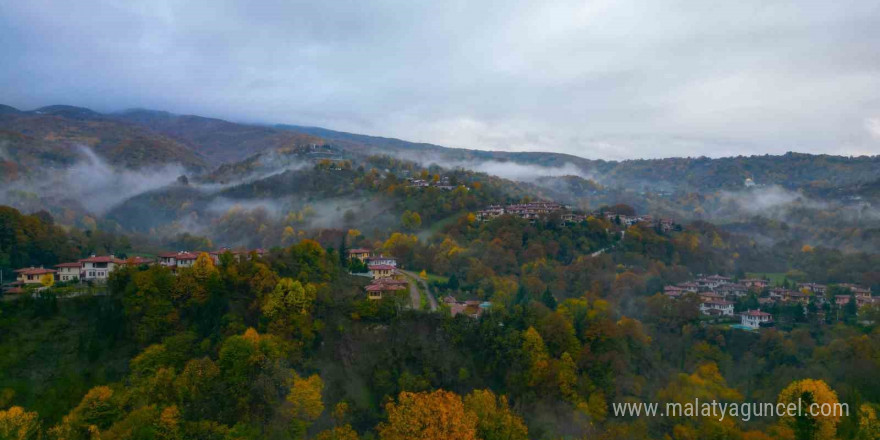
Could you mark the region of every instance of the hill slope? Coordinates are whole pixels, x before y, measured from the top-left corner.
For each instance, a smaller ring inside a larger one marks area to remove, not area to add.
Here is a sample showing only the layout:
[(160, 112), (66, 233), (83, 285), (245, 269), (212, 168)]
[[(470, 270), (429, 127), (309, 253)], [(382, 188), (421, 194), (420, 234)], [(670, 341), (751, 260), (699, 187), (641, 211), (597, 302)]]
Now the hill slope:
[(193, 170), (203, 170), (208, 165), (204, 158), (173, 139), (135, 125), (107, 118), (89, 110), (70, 107), (53, 106), (30, 112), (0, 112), (0, 159), (3, 171), (0, 180), (9, 181), (41, 169), (71, 166), (79, 157), (79, 150), (86, 146), (114, 166), (133, 169), (147, 166), (176, 163)]
[(266, 126), (233, 123), (225, 120), (191, 115), (177, 115), (165, 112), (138, 109), (125, 111), (111, 116), (117, 119), (136, 124), (174, 139), (206, 158), (213, 165), (239, 161), (254, 154), (268, 149), (291, 148), (308, 145), (324, 145), (324, 140), (304, 133), (282, 130)]

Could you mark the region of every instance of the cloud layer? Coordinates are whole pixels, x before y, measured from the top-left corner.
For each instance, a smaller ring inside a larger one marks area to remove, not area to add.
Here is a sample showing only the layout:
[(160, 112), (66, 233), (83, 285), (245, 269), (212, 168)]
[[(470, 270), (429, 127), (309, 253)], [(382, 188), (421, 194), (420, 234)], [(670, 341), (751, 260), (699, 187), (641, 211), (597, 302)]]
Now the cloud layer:
[(566, 152), (592, 158), (619, 158), (780, 153), (790, 151), (861, 154), (880, 154), (880, 9), (872, 2), (706, 2), (695, 0), (668, 2), (608, 1), (503, 2), (499, 1), (400, 2), (194, 1), (74, 2), (35, 0), (0, 5), (1, 48), (0, 95), (7, 104), (27, 108), (62, 102), (105, 111), (142, 106), (244, 121), (292, 123), (469, 148)]

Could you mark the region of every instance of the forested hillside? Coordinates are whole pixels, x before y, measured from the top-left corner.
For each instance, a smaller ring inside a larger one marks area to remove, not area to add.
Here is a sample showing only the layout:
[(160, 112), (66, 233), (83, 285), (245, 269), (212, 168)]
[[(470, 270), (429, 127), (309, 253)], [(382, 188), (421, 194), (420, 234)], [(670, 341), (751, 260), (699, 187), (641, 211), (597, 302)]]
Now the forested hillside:
[[(805, 314), (801, 306), (779, 305), (777, 327), (748, 332), (700, 316), (698, 296), (673, 299), (661, 293), (666, 285), (686, 281), (700, 273), (723, 273), (745, 278), (745, 272), (777, 271), (790, 278), (784, 282), (853, 283), (880, 289), (880, 255), (843, 254), (830, 249), (764, 248), (703, 222), (668, 231), (592, 217), (574, 225), (553, 217), (533, 222), (510, 216), (482, 222), (466, 211), (422, 239), (404, 230), (374, 233), (356, 230), (359, 218), (337, 233), (317, 227), (261, 256), (242, 258), (222, 253), (216, 262), (203, 253), (191, 269), (140, 265), (115, 270), (106, 285), (94, 284), (82, 295), (75, 285), (60, 283), (35, 295), (0, 302), (0, 358), (1, 432), (61, 439), (95, 438), (381, 438), (578, 439), (677, 438), (788, 439), (793, 429), (859, 439), (876, 436), (874, 421), (880, 394), (873, 372), (880, 366), (876, 305), (854, 311), (817, 300)], [(733, 402), (790, 400), (791, 389), (814, 389), (818, 399), (848, 403), (851, 415), (837, 419), (815, 418), (807, 428), (773, 417), (742, 419), (631, 417), (614, 414), (615, 402), (689, 402), (696, 398)], [(137, 253), (139, 244), (106, 237), (96, 251), (77, 231), (63, 231), (47, 215), (24, 216), (8, 208), (0, 227), (3, 258), (16, 264), (48, 264), (91, 253)], [(399, 294), (372, 301), (364, 295), (365, 278), (351, 275), (346, 250), (365, 246), (397, 258), (402, 268), (428, 273), (430, 295), (488, 302), (492, 305), (476, 318), (442, 307), (438, 312), (420, 310)], [(766, 292), (754, 292), (735, 307), (752, 307)], [(426, 208), (410, 193), (410, 208)], [(427, 222), (444, 214), (421, 215)]]

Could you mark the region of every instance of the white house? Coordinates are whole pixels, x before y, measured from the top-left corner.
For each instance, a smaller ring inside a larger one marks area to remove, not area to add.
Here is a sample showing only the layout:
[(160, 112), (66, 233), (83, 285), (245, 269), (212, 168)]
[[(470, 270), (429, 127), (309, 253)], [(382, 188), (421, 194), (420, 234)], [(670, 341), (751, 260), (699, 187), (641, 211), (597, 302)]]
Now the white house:
[(68, 263), (63, 263), (56, 265), (57, 271), (56, 276), (58, 280), (63, 282), (76, 281), (80, 280), (82, 277), (82, 262), (70, 262)]
[(105, 281), (109, 276), (109, 274), (119, 266), (123, 265), (125, 261), (117, 258), (112, 255), (108, 256), (94, 256), (78, 261), (82, 264), (81, 275), (81, 280), (90, 280)]
[(766, 324), (772, 322), (772, 315), (768, 313), (757, 310), (749, 310), (746, 312), (741, 314), (741, 324), (752, 329), (756, 329), (760, 328), (761, 324)]
[(700, 311), (705, 315), (714, 316), (733, 316), (734, 312), (734, 304), (728, 301), (714, 299), (700, 303)]
[(392, 257), (388, 257), (381, 255), (366, 258), (367, 266), (376, 265), (386, 265), (390, 266), (397, 267), (397, 260)]
[(173, 269), (180, 267), (191, 267), (198, 257), (198, 254), (190, 252), (181, 251), (175, 252), (159, 254), (159, 264)]

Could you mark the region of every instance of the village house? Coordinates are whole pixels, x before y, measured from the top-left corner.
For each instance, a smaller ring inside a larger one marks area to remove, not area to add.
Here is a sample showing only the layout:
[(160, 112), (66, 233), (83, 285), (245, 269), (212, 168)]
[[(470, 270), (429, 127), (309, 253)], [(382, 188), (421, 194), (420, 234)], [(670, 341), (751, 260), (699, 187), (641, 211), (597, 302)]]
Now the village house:
[(790, 291), (788, 289), (782, 288), (774, 288), (769, 291), (770, 298), (776, 299), (778, 300), (782, 299), (788, 295)]
[(151, 265), (155, 263), (155, 260), (148, 258), (137, 256), (133, 256), (125, 260), (125, 265), (130, 266), (134, 266)]
[(56, 265), (57, 271), (56, 277), (59, 281), (66, 282), (71, 282), (80, 280), (82, 276), (82, 262), (69, 262), (67, 263), (63, 263)]
[(160, 265), (174, 269), (181, 267), (191, 267), (199, 255), (191, 252), (179, 251), (177, 252), (163, 253), (158, 255)]
[(716, 292), (725, 296), (743, 297), (748, 293), (748, 289), (745, 285), (739, 284), (724, 284), (719, 286), (715, 290)]
[(112, 255), (108, 256), (98, 256), (92, 255), (91, 257), (79, 260), (82, 265), (81, 274), (81, 280), (86, 281), (92, 280), (99, 281), (106, 281), (111, 273), (116, 267), (124, 264), (123, 260), (119, 259)]
[(679, 297), (689, 292), (689, 291), (681, 287), (669, 285), (664, 287), (664, 294), (673, 298)]
[(697, 293), (702, 301), (713, 301), (724, 300), (724, 296), (714, 292), (708, 291), (704, 292)]
[(476, 216), (477, 221), (488, 221), (498, 217), (505, 214), (505, 211), (503, 207), (499, 205), (492, 205), (485, 209), (477, 211)]
[(700, 305), (700, 310), (704, 315), (713, 316), (733, 316), (734, 312), (734, 304), (729, 301), (718, 299), (713, 299), (702, 302)]
[(871, 289), (863, 287), (858, 285), (847, 283), (842, 283), (837, 286), (848, 289), (856, 296), (859, 297), (871, 297)]
[(759, 329), (762, 325), (766, 326), (772, 323), (772, 315), (768, 313), (758, 310), (749, 310), (746, 312), (741, 314), (741, 324), (746, 327), (753, 329)]
[(365, 287), (368, 299), (375, 300), (380, 300), (388, 293), (394, 293), (401, 290), (405, 290), (408, 286), (408, 282), (403, 280), (399, 280), (392, 278), (380, 278), (375, 280), (369, 285)]
[(353, 249), (348, 249), (347, 254), (349, 259), (357, 259), (363, 263), (365, 263), (367, 259), (371, 256), (371, 250), (364, 248), (355, 248)]
[(814, 283), (798, 283), (797, 288), (801, 291), (806, 291), (818, 294), (824, 294), (827, 290), (827, 286), (825, 285)]
[(30, 268), (19, 269), (14, 271), (17, 275), (17, 280), (20, 284), (27, 285), (33, 285), (40, 284), (43, 276), (47, 274), (51, 274), (54, 280), (56, 270), (43, 268), (30, 267)]
[(487, 301), (483, 302), (474, 300), (464, 301), (457, 301), (453, 296), (448, 296), (443, 299), (443, 304), (449, 307), (450, 315), (454, 317), (460, 314), (475, 319), (480, 317), (485, 311), (491, 307), (491, 303)]
[(388, 278), (393, 276), (396, 270), (395, 266), (384, 264), (372, 264), (368, 266), (369, 273), (373, 279)]
[[(253, 256), (261, 257), (267, 252), (263, 249), (241, 250), (234, 250), (230, 248), (224, 248), (217, 251), (212, 251), (208, 253), (215, 264), (219, 264), (221, 255), (228, 253), (231, 255), (236, 262), (240, 262), (244, 260), (251, 260)], [(194, 253), (189, 253), (196, 255), (196, 260), (200, 252), (196, 252)], [(185, 257), (185, 261), (189, 261), (189, 259)]]
[(789, 290), (784, 292), (782, 297), (783, 301), (788, 302), (797, 302), (803, 304), (808, 304), (811, 296), (809, 294), (797, 291), (791, 291)]
[(843, 295), (835, 295), (835, 304), (840, 307), (845, 306), (849, 304), (853, 296), (855, 296), (856, 302), (857, 307), (860, 308), (867, 305), (872, 305), (877, 302), (873, 297), (867, 296)]
[(373, 265), (384, 265), (393, 266), (395, 269), (397, 266), (397, 260), (392, 257), (388, 257), (381, 255), (365, 258), (365, 259), (368, 266)]
[(679, 287), (689, 292), (691, 292), (696, 293), (700, 291), (700, 286), (697, 284), (693, 282), (684, 282), (686, 283), (681, 283), (677, 285)]
[(746, 278), (738, 281), (745, 286), (750, 289), (755, 289), (759, 290), (767, 287), (769, 283), (767, 280), (755, 278)]
[(700, 287), (712, 290), (722, 285), (730, 283), (731, 278), (718, 275), (713, 275), (705, 277), (701, 277), (696, 280), (696, 282)]

